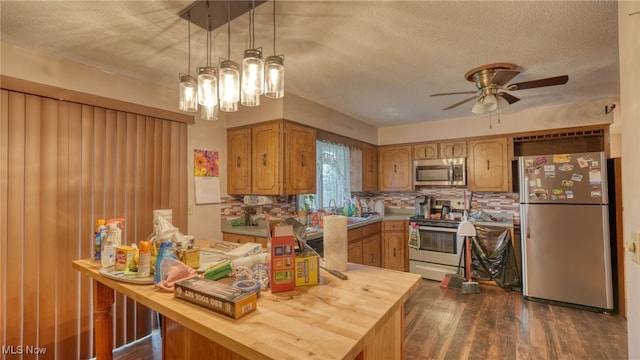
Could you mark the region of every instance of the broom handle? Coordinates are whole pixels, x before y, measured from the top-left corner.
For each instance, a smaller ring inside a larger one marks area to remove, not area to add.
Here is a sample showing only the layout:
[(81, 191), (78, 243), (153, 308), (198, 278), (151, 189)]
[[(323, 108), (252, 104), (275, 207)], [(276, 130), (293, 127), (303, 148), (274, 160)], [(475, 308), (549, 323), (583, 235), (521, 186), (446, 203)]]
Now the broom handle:
[(472, 281), (471, 274), (471, 248), (469, 238), (468, 236), (465, 236), (465, 255), (466, 259), (465, 270), (467, 281)]

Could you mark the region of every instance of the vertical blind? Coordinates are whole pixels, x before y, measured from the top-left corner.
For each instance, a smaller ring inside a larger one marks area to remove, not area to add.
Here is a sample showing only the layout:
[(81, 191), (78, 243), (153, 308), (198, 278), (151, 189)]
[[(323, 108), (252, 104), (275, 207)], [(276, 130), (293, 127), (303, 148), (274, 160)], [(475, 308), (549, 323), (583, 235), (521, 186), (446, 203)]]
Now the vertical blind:
[[(187, 125), (179, 122), (21, 93), (2, 89), (1, 94), (0, 127), (0, 343), (4, 346), (30, 346), (46, 348), (46, 355), (40, 358), (85, 359), (93, 357), (92, 306), (92, 282), (70, 267), (73, 260), (93, 256), (92, 240), (96, 219), (125, 218), (123, 241), (128, 244), (145, 239), (152, 233), (152, 209), (172, 209), (174, 226), (187, 230)], [(149, 334), (153, 325), (153, 316), (148, 309), (117, 293), (113, 309), (114, 323), (114, 345), (119, 346)]]

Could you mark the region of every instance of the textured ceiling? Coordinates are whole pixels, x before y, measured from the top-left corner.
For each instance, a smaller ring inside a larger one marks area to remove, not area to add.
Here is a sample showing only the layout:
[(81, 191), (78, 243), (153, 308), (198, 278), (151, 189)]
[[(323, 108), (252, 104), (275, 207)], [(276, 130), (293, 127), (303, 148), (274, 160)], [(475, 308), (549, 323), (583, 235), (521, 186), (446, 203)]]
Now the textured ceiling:
[[(513, 112), (537, 106), (619, 97), (617, 21), (617, 5), (615, 1), (307, 1), (277, 1), (276, 52), (285, 54), (285, 90), (379, 127), (397, 124), (473, 116), (470, 102), (447, 111), (441, 109), (464, 99), (470, 95), (428, 96), (434, 93), (475, 90), (475, 85), (463, 77), (469, 69), (488, 63), (505, 62), (517, 64), (521, 73), (510, 82), (520, 82), (567, 74), (570, 81), (565, 85), (517, 91), (511, 94), (522, 99), (506, 111)], [(170, 87), (177, 87), (179, 73), (188, 69), (188, 23), (177, 15), (192, 1), (1, 1), (1, 38), (3, 42), (76, 61), (108, 71)], [(255, 45), (263, 47), (265, 56), (273, 54), (272, 0), (255, 9)], [(239, 62), (248, 43), (248, 13), (232, 21), (231, 34), (231, 58)], [(195, 68), (206, 64), (206, 31), (191, 25), (191, 74)], [(219, 57), (227, 57), (227, 30), (224, 26), (213, 31), (213, 62), (217, 63)]]

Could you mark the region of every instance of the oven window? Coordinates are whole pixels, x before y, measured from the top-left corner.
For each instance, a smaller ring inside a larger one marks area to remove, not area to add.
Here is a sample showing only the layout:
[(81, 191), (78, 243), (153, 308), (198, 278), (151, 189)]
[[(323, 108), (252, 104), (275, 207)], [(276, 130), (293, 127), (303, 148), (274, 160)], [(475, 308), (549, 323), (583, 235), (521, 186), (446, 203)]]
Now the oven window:
[(457, 236), (456, 232), (451, 232), (431, 230), (420, 230), (420, 248), (421, 250), (445, 253), (456, 254), (457, 244)]

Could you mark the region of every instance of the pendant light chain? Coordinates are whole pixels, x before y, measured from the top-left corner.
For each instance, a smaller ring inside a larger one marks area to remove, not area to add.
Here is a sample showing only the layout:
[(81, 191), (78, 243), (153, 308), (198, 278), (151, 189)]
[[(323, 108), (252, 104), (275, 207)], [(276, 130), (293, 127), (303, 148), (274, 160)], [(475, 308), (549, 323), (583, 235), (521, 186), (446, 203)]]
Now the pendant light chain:
[(228, 45), (228, 55), (227, 59), (230, 60), (230, 38), (231, 34), (230, 23), (230, 0), (228, 0), (227, 15), (227, 21)]
[(276, 19), (276, 0), (273, 0), (272, 22), (273, 24), (273, 54), (276, 55), (276, 23), (275, 25)]
[(191, 33), (190, 28), (191, 20), (190, 13), (188, 13), (188, 67), (187, 74), (190, 74), (190, 68), (191, 66), (190, 61), (191, 43), (190, 36), (191, 38)]

